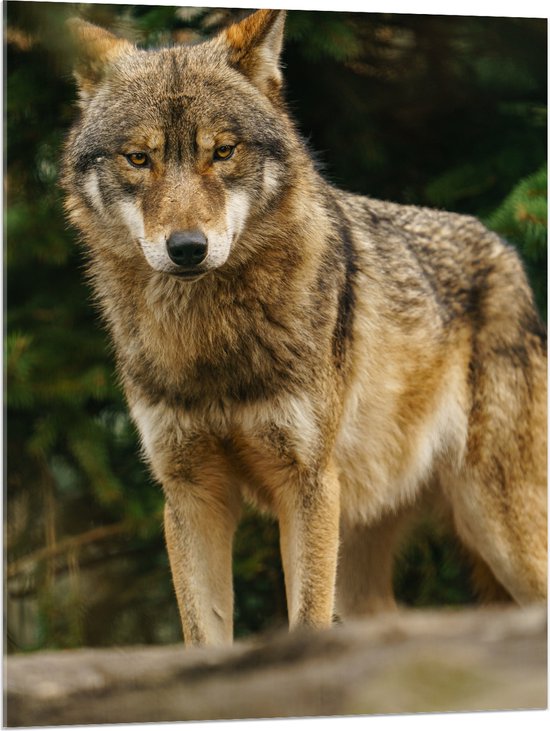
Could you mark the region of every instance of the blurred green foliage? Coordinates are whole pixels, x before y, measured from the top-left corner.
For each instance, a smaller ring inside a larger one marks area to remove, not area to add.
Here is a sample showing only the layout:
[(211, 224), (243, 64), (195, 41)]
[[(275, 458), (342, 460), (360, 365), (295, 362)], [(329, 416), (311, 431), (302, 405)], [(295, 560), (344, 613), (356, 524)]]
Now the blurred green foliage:
[[(10, 2), (6, 2), (6, 245), (7, 297), (5, 350), (7, 430), (8, 649), (178, 641), (181, 632), (163, 543), (161, 493), (138, 458), (139, 445), (116, 381), (111, 351), (93, 308), (83, 272), (82, 254), (64, 220), (57, 179), (60, 148), (76, 109), (64, 18), (78, 14), (146, 45), (200, 40), (249, 11), (198, 8)], [(329, 179), (345, 188), (376, 197), (475, 214), (518, 247), (524, 257), (543, 316), (546, 310), (546, 22), (541, 20), (294, 11), (289, 16), (284, 56), (288, 101), (303, 134)], [(235, 543), (236, 634), (260, 630), (285, 621), (285, 603), (275, 523), (247, 512)], [(454, 543), (441, 531), (421, 527), (397, 564), (396, 589), (400, 600), (415, 605), (473, 602), (465, 565)]]
[(536, 172), (519, 180), (510, 193), (485, 221), (487, 225), (521, 250), (535, 293), (540, 312), (546, 315), (547, 309), (547, 232), (548, 222), (547, 199), (547, 168), (545, 164)]

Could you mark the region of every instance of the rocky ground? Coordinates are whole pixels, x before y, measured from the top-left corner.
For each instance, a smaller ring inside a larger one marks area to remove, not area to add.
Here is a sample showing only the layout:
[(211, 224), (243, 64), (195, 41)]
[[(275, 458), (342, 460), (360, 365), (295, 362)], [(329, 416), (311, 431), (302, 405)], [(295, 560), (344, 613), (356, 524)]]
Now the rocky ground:
[(230, 647), (183, 650), (183, 646), (135, 647), (48, 652), (8, 658), (5, 670), (5, 725), (27, 726), (315, 716), (546, 708), (546, 656), (546, 606), (521, 610), (516, 608), (408, 611), (335, 627), (327, 632), (266, 635)]

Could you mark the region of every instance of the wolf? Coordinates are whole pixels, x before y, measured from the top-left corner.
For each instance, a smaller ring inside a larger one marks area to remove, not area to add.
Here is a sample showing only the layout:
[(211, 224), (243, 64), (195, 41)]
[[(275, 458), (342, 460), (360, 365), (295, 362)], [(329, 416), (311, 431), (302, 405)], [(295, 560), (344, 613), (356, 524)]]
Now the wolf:
[(233, 634), (232, 541), (245, 500), (278, 519), (290, 627), (328, 627), (335, 615), (343, 619), (394, 608), (391, 565), (403, 531), (417, 511), (436, 506), (448, 515), (458, 536), (488, 576), (520, 605), (546, 599), (546, 339), (520, 259), (512, 248), (473, 217), (380, 201), (338, 190), (322, 177), (286, 108), (280, 62), (286, 13), (259, 9), (201, 44), (146, 50), (80, 19), (70, 21), (79, 49), (75, 70), (81, 111), (68, 136), (62, 161), (67, 215), (79, 231), (88, 253), (91, 282), (115, 348), (118, 372), (149, 464), (165, 495), (165, 535), (186, 644), (230, 643)]

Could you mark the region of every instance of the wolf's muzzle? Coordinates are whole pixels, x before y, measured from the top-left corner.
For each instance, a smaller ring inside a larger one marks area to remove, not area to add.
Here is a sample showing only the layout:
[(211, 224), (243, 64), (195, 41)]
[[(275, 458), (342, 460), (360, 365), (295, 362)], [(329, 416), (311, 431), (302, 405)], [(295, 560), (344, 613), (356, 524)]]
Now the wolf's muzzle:
[(173, 262), (180, 267), (187, 270), (191, 270), (195, 268), (203, 262), (207, 255), (207, 241), (205, 235), (200, 231), (196, 230), (194, 231), (175, 231), (168, 238), (166, 243), (168, 255)]

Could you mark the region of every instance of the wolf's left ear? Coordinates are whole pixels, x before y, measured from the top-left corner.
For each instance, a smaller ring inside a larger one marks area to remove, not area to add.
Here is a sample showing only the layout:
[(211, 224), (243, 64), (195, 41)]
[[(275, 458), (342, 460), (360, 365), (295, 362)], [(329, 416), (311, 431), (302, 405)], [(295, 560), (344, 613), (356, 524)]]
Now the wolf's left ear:
[(281, 86), (282, 78), (279, 62), (283, 40), (285, 16), (285, 11), (261, 9), (248, 16), (243, 20), (230, 26), (222, 32), (216, 41), (227, 48), (230, 64), (234, 66), (246, 76), (261, 90), (268, 95), (278, 92)]

